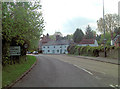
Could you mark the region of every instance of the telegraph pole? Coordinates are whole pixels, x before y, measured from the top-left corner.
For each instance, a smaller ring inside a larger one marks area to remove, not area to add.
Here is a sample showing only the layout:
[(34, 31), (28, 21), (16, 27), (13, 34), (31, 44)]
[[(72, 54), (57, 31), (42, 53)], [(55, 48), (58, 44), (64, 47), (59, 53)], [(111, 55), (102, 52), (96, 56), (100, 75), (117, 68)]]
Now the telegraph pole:
[(103, 23), (104, 35), (104, 57), (106, 57), (106, 51), (105, 46), (106, 42), (105, 35), (105, 25), (104, 12), (104, 0), (103, 1)]

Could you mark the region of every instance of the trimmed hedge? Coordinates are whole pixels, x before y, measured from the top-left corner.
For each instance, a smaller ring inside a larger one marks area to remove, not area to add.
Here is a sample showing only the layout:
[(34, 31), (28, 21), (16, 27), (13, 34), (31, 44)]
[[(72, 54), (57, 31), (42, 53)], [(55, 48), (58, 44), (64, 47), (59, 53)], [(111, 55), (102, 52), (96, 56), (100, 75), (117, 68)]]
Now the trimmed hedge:
[[(80, 55), (89, 56), (93, 56), (98, 57), (99, 56), (99, 52), (104, 52), (104, 46), (93, 47), (89, 46), (82, 46), (74, 45), (70, 45), (69, 47), (68, 45), (67, 51), (68, 49), (68, 54)], [(112, 49), (119, 49), (114, 46), (107, 46), (105, 47), (106, 51), (106, 52)]]

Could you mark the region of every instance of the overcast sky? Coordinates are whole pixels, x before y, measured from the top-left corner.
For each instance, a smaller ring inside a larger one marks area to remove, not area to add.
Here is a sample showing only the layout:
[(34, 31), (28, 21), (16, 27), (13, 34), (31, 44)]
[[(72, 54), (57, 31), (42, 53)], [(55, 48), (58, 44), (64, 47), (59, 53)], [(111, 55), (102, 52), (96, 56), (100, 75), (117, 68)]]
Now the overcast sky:
[[(50, 33), (48, 34), (52, 35), (56, 32), (54, 31), (60, 31), (63, 35), (72, 34), (75, 32), (76, 28), (80, 28), (84, 31), (87, 25), (90, 25), (94, 31), (95, 29), (96, 31), (97, 25), (96, 21), (100, 18), (103, 17), (103, 0), (41, 0), (43, 16), (45, 21), (45, 30), (43, 34)], [(104, 0), (105, 10), (105, 14), (111, 13), (112, 14), (116, 13), (117, 15), (118, 13), (118, 3), (120, 0)]]

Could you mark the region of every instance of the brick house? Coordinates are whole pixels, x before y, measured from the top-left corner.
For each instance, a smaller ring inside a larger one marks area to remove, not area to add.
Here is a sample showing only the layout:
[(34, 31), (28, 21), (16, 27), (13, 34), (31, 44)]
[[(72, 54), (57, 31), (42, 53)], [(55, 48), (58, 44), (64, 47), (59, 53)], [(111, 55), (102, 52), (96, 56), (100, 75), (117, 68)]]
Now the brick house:
[(93, 39), (95, 38), (91, 39), (87, 39), (83, 38), (83, 40), (77, 45), (82, 46), (90, 46), (94, 47), (98, 46), (97, 40)]
[(48, 32), (46, 36), (44, 34), (43, 37), (42, 36), (39, 42), (39, 47), (38, 47), (40, 52), (41, 50), (42, 52), (42, 45), (43, 45), (49, 42), (49, 41), (53, 41), (50, 39)]

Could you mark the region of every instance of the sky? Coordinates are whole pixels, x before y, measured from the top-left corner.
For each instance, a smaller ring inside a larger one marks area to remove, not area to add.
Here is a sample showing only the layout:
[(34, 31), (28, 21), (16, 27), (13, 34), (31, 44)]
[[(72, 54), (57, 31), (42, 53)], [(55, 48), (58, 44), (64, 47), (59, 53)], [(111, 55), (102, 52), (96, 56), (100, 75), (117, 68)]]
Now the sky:
[[(75, 32), (76, 28), (81, 28), (83, 32), (84, 32), (88, 24), (89, 25), (90, 25), (93, 31), (94, 30), (98, 32), (96, 33), (100, 33), (95, 29), (97, 29), (97, 25), (96, 21), (100, 19), (99, 18), (103, 17), (103, 0), (41, 0), (42, 7), (42, 11), (45, 22), (45, 31), (42, 33), (46, 35), (48, 32), (51, 36), (52, 35), (57, 31), (61, 32), (64, 36), (68, 34), (73, 34)], [(114, 13), (118, 14), (118, 3), (120, 0), (104, 0), (104, 4), (105, 14), (114, 14)]]

